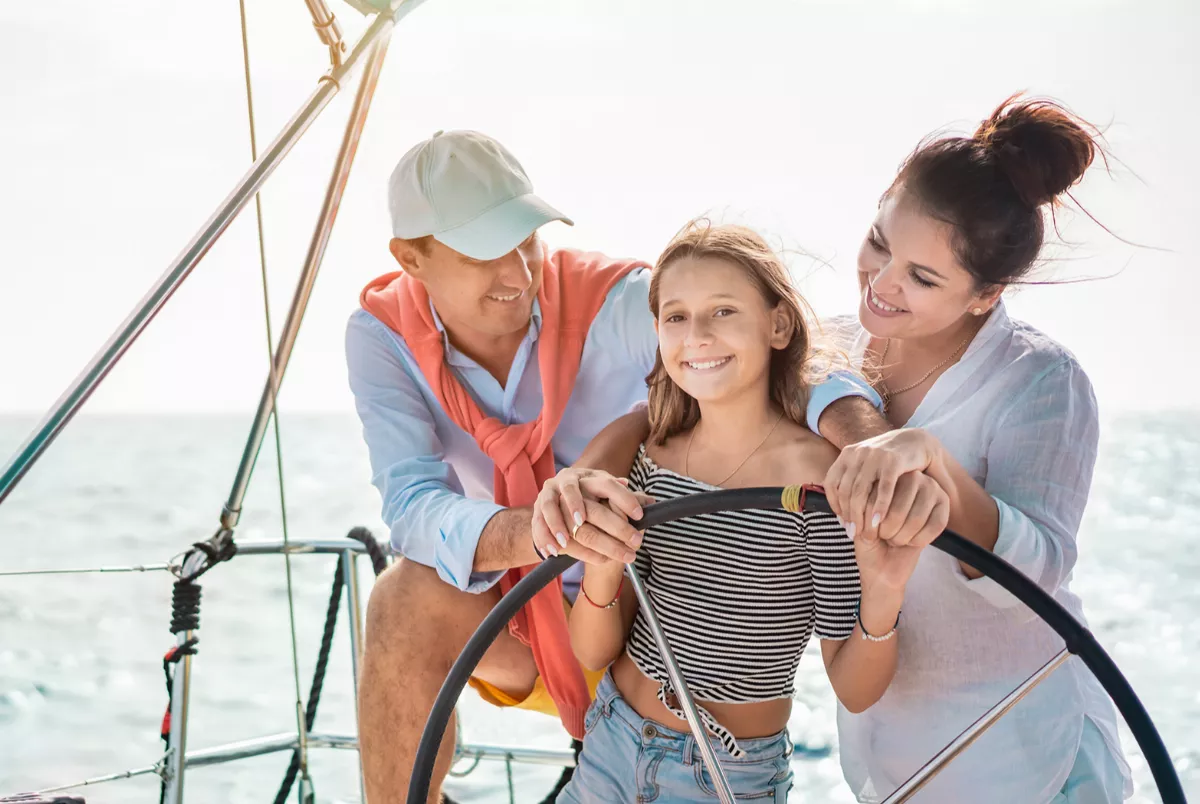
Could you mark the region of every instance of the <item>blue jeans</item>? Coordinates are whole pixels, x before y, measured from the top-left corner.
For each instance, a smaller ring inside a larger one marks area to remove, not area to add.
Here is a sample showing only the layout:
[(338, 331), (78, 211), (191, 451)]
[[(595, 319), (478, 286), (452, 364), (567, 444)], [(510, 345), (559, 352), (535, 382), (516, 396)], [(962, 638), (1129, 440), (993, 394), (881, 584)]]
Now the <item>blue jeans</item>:
[[(605, 675), (585, 719), (586, 734), (576, 772), (556, 800), (570, 804), (643, 804), (649, 802), (680, 804), (695, 802), (710, 804), (719, 800), (693, 735), (672, 730), (639, 716), (622, 698), (610, 676)], [(785, 804), (794, 779), (790, 764), (792, 745), (787, 730), (770, 737), (737, 740), (747, 756), (736, 760), (715, 741), (711, 742), (738, 801), (760, 804)]]

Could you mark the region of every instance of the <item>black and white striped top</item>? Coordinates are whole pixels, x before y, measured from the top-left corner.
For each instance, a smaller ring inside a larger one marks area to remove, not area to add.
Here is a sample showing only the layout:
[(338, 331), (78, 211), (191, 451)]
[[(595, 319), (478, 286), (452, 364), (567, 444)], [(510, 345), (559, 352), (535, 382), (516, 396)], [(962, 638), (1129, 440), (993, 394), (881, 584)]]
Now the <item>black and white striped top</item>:
[[(799, 660), (812, 634), (837, 641), (850, 636), (856, 623), (861, 586), (852, 543), (834, 515), (819, 513), (796, 514), (781, 510), (724, 511), (674, 521), (648, 529), (634, 562), (691, 692), (697, 699), (726, 703), (756, 702), (791, 697)], [(661, 501), (716, 488), (657, 466), (642, 445), (630, 474), (630, 487)], [(643, 674), (660, 683), (659, 699), (682, 719), (670, 687), (669, 678), (643, 613), (638, 611), (625, 650)], [(742, 755), (731, 735), (706, 712), (701, 711), (709, 728), (733, 756)]]

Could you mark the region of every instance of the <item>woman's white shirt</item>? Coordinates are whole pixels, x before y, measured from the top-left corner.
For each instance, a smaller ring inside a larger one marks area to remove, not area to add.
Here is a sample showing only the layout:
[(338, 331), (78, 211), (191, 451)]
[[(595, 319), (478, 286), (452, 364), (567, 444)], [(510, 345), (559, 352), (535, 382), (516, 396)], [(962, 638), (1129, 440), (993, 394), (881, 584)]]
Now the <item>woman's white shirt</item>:
[[(1098, 409), (1089, 379), (1069, 351), (1032, 327), (1009, 318), (1002, 302), (996, 306), (961, 358), (937, 380), (905, 426), (929, 430), (995, 500), (999, 511), (999, 533), (994, 552), (1035, 581), (1078, 619), (1084, 620), (1081, 601), (1068, 587), (1077, 556), (1077, 534), (1087, 500), (1098, 444)], [(861, 801), (881, 801), (962, 731), (1063, 648), (1063, 641), (1025, 606), (988, 578), (968, 579), (956, 561), (938, 549), (925, 550), (907, 588), (900, 627), (897, 675), (880, 701), (858, 716), (838, 707), (840, 760), (847, 780)], [(1076, 657), (1043, 682), (937, 776), (911, 802), (1046, 803), (1062, 788), (1076, 756), (1085, 715), (1095, 722), (1121, 766), (1127, 795), (1132, 793), (1129, 769), (1121, 757), (1114, 708), (1101, 687)], [(869, 336), (855, 316), (830, 321), (825, 329), (860, 367)]]

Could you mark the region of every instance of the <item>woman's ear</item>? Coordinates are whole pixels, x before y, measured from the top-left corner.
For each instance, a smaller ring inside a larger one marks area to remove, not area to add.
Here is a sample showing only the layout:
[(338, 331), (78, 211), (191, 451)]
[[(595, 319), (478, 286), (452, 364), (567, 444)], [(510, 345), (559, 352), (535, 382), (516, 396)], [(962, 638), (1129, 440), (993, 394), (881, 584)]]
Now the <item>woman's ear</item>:
[(968, 309), (971, 314), (979, 316), (988, 313), (997, 304), (1004, 289), (1004, 285), (989, 285), (984, 290), (980, 291), (970, 305)]

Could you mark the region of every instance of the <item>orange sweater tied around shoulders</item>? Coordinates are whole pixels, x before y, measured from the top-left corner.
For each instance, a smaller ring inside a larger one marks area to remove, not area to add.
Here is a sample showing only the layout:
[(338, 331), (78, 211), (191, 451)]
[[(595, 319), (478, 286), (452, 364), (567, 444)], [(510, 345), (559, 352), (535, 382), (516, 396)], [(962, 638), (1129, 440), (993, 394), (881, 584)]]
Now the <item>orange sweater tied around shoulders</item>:
[[(402, 272), (389, 273), (370, 282), (359, 297), (362, 307), (402, 337), (445, 412), (456, 425), (474, 437), (481, 450), (494, 462), (494, 500), (502, 506), (516, 507), (534, 504), (544, 482), (557, 474), (551, 442), (573, 388), (589, 328), (615, 283), (635, 268), (649, 266), (635, 261), (616, 261), (598, 254), (559, 249), (546, 257), (538, 296), (542, 322), (537, 344), (543, 396), (542, 410), (532, 422), (508, 425), (485, 415), (446, 364), (443, 337), (436, 325), (424, 285)], [(536, 666), (568, 732), (576, 739), (583, 739), (583, 719), (591, 700), (586, 682), (571, 647), (560, 578), (555, 583), (539, 591), (509, 624), (511, 633), (532, 649)], [(501, 593), (506, 593), (536, 565), (510, 569), (500, 580)]]

